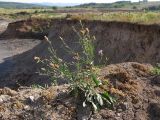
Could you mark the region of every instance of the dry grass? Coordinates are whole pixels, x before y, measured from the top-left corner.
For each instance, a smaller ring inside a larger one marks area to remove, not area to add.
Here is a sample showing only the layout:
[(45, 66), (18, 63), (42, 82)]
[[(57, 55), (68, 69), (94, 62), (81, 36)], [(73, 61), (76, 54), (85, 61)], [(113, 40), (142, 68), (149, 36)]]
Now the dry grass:
[[(102, 12), (95, 12), (95, 9), (90, 10), (90, 12), (85, 12), (73, 13), (67, 14), (63, 12), (67, 11), (68, 9), (62, 9), (63, 13), (56, 13), (51, 9), (6, 9), (0, 8), (0, 17), (3, 17), (12, 19), (16, 20), (17, 19), (37, 18), (49, 19), (60, 18), (65, 18), (69, 16), (69, 19), (73, 19), (82, 20), (86, 19), (89, 20), (94, 20), (111, 21), (119, 21), (135, 23), (146, 24), (160, 24), (160, 13), (158, 12), (145, 12), (147, 11), (139, 12), (106, 12), (108, 11)], [(71, 9), (71, 11), (74, 11), (76, 9)], [(23, 12), (25, 13), (27, 14), (23, 14)], [(84, 10), (83, 8), (82, 12)]]
[(54, 13), (52, 9), (8, 9), (0, 8), (0, 18), (3, 17), (1, 18), (10, 19), (17, 20), (21, 19), (36, 18), (48, 19), (49, 18), (61, 18), (66, 16), (66, 14), (60, 13), (61, 14), (57, 13)]
[(81, 14), (77, 14), (71, 15), (70, 19), (76, 19), (80, 20), (78, 19), (84, 20), (82, 19), (93, 20), (110, 21), (118, 21), (129, 22), (133, 23), (150, 24), (159, 24), (160, 22), (160, 13), (158, 12), (109, 12), (107, 13), (95, 13)]

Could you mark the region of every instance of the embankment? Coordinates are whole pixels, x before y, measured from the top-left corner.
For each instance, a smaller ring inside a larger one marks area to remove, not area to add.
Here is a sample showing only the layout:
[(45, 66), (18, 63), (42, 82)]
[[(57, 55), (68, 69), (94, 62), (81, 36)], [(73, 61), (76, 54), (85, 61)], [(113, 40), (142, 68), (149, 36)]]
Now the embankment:
[[(158, 63), (160, 60), (160, 27), (156, 25), (143, 25), (121, 22), (113, 22), (91, 21), (82, 21), (83, 24), (90, 29), (90, 33), (96, 37), (96, 41), (95, 44), (96, 48), (96, 52), (102, 49), (105, 55), (108, 59), (108, 64), (116, 63), (129, 62), (134, 62), (154, 64)], [(15, 56), (14, 58), (16, 62), (14, 71), (7, 80), (10, 79), (18, 81), (18, 80), (23, 81), (19, 83), (24, 85), (28, 85), (33, 83), (37, 81), (36, 83), (40, 83), (39, 77), (35, 77), (35, 73), (37, 70), (37, 65), (33, 59), (35, 55), (36, 56), (43, 57), (47, 57), (47, 45), (44, 40), (41, 44), (32, 49), (20, 55)], [(49, 38), (52, 42), (54, 48), (58, 51), (58, 55), (62, 57), (63, 59), (70, 60), (72, 57), (65, 53), (59, 36), (63, 37), (63, 38), (68, 45), (76, 51), (80, 49), (78, 42), (78, 37), (73, 30), (72, 26), (74, 26), (77, 30), (81, 28), (80, 27), (79, 21), (73, 20), (53, 20), (50, 25), (51, 28), (46, 32)], [(25, 36), (23, 32), (19, 31), (15, 33), (7, 32), (19, 28), (23, 22), (23, 26), (30, 26), (31, 30), (33, 25), (32, 20), (28, 21), (21, 21), (20, 23), (16, 22), (16, 23), (9, 24), (8, 29), (4, 33), (8, 36), (20, 37), (18, 36), (23, 33), (22, 37), (34, 37), (36, 36)], [(41, 25), (41, 23), (36, 23), (37, 25)], [(44, 26), (47, 23), (43, 23)], [(26, 35), (29, 33), (26, 31)], [(43, 84), (43, 82), (45, 81), (41, 80)]]

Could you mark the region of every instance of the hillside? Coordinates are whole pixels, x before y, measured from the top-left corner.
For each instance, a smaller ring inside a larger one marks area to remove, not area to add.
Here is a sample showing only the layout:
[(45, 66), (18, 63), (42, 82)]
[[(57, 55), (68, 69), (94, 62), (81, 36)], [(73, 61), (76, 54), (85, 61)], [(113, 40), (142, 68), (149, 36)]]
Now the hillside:
[(23, 3), (9, 2), (0, 2), (0, 8), (8, 8), (6, 9), (11, 8), (11, 9), (16, 8), (22, 9), (25, 8), (33, 8), (46, 7), (46, 6), (39, 5), (33, 4)]
[(139, 10), (144, 9), (155, 10), (159, 10), (160, 8), (160, 2), (140, 2), (142, 3), (137, 2), (123, 1), (118, 1), (120, 2), (110, 3), (94, 3), (82, 4), (75, 7), (82, 8), (99, 8), (114, 9), (132, 9), (137, 10), (135, 9)]

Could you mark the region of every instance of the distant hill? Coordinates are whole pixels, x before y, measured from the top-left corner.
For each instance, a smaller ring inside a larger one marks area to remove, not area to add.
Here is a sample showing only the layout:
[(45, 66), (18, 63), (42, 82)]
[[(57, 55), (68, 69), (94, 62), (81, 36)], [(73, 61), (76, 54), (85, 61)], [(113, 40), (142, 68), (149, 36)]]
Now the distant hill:
[(82, 8), (99, 8), (114, 9), (135, 9), (140, 10), (144, 9), (153, 10), (160, 10), (160, 1), (158, 2), (142, 2), (138, 3), (140, 2), (123, 1), (118, 1), (120, 2), (110, 3), (93, 3), (83, 4), (75, 6), (75, 7)]
[(126, 6), (127, 5), (129, 5), (133, 4), (129, 1), (118, 1), (120, 2), (110, 3), (94, 3), (82, 4), (75, 7), (89, 8), (122, 8)]
[(31, 4), (27, 3), (23, 3), (9, 2), (0, 2), (0, 8), (20, 8), (18, 9), (23, 8), (21, 9), (26, 8), (36, 8), (47, 7), (43, 5)]
[(60, 7), (73, 6), (80, 5), (80, 3), (53, 3), (47, 2), (43, 2), (41, 3), (34, 3), (36, 4), (44, 6), (55, 6)]

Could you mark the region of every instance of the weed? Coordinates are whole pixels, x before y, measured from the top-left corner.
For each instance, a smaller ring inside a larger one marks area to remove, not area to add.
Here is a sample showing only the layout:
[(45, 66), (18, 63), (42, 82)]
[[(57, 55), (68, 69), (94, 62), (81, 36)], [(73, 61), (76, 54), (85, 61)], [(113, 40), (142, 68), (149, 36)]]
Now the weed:
[(160, 75), (160, 64), (157, 64), (156, 68), (155, 66), (152, 72), (153, 74)]
[[(44, 89), (44, 87), (37, 84), (33, 84), (31, 87), (34, 89), (38, 88), (43, 89)], [(46, 87), (46, 86), (45, 85), (45, 87)]]
[[(83, 107), (85, 107), (88, 105), (92, 105), (92, 106), (95, 111), (102, 107), (103, 106), (108, 105), (112, 106), (115, 101), (109, 94), (105, 89), (102, 93), (100, 89), (102, 85), (102, 81), (99, 79), (97, 71), (98, 67), (94, 65), (95, 53), (95, 49), (94, 45), (95, 37), (90, 35), (90, 33), (89, 29), (84, 27), (84, 26), (80, 21), (81, 27), (81, 31), (77, 31), (73, 26), (73, 31), (78, 35), (79, 39), (79, 44), (81, 45), (82, 51), (80, 52), (75, 51), (68, 46), (64, 39), (60, 37), (60, 39), (62, 42), (64, 47), (68, 54), (69, 54), (73, 57), (73, 61), (69, 62), (64, 61), (63, 59), (59, 58), (56, 51), (52, 45), (51, 41), (46, 37), (45, 38), (49, 45), (49, 50), (51, 55), (49, 59), (42, 60), (38, 57), (35, 57), (35, 60), (37, 60), (37, 63), (43, 63), (44, 67), (40, 69), (51, 77), (55, 85), (59, 79), (64, 79), (68, 81), (70, 86), (70, 92), (75, 94), (73, 95), (78, 98), (84, 96)], [(103, 51), (101, 50), (100, 49), (99, 53), (102, 58), (103, 55)], [(75, 66), (73, 67), (70, 66)]]

